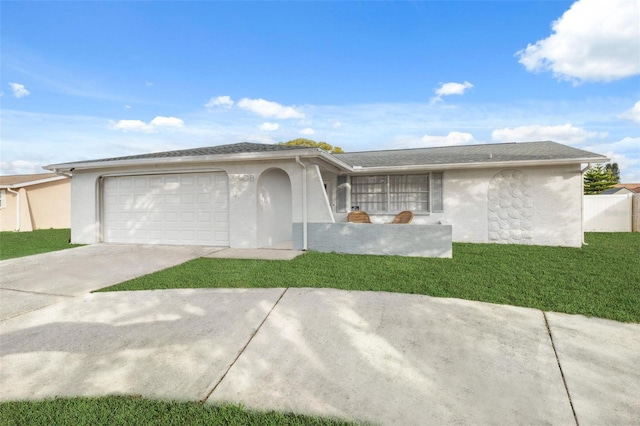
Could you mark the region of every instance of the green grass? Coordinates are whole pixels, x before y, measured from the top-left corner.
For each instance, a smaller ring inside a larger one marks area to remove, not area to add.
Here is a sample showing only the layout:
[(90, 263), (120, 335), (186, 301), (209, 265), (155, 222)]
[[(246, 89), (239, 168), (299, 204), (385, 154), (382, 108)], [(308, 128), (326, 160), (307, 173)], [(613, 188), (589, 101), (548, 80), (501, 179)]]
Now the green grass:
[(111, 291), (180, 288), (214, 288), (325, 287), (349, 290), (384, 291), (457, 298), (535, 308), (543, 310), (606, 318), (626, 322), (640, 322), (640, 233), (587, 233), (587, 246), (578, 248), (456, 243), (453, 248), (454, 257), (449, 259), (415, 258), (391, 256), (368, 256), (310, 252), (291, 261), (272, 261), (199, 258), (178, 266), (100, 290)]
[(0, 260), (21, 257), (36, 254), (66, 249), (80, 246), (73, 244), (69, 244), (70, 233), (70, 229), (48, 229), (46, 230), (37, 230), (30, 232), (0, 232)]
[(156, 401), (134, 397), (111, 396), (98, 398), (60, 398), (37, 401), (0, 402), (0, 424), (4, 426), (23, 425), (41, 425), (45, 426), (56, 425), (92, 426), (111, 425), (239, 425), (344, 425), (355, 424), (332, 419), (326, 419), (290, 413), (266, 412), (253, 411), (237, 405), (202, 405), (196, 402), (184, 402)]

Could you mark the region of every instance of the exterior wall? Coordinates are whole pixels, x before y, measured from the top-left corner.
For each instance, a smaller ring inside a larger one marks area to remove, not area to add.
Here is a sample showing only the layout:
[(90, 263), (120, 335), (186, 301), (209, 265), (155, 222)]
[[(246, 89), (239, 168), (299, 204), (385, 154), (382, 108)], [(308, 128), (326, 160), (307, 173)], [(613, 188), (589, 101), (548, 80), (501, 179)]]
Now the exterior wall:
[[(323, 252), (332, 252), (354, 254), (395, 255), (417, 257), (429, 257), (452, 258), (452, 227), (448, 225), (390, 225), (339, 223), (309, 223), (308, 228), (308, 249)], [(295, 246), (302, 231), (303, 223), (295, 223), (294, 228), (294, 249), (301, 249), (301, 246)]]
[[(18, 196), (6, 190), (6, 194), (5, 199), (6, 207), (0, 209), (0, 231), (14, 231), (20, 228), (19, 226), (21, 221), (16, 217), (17, 199)], [(22, 199), (20, 203), (24, 203)]]
[[(101, 242), (101, 177), (119, 175), (203, 172), (208, 171), (222, 171), (227, 173), (229, 180), (229, 246), (235, 248), (256, 248), (260, 246), (258, 233), (259, 213), (259, 182), (263, 173), (273, 169), (281, 169), (289, 176), (291, 184), (291, 196), (292, 204), (291, 219), (293, 223), (303, 221), (303, 167), (293, 160), (287, 160), (263, 162), (259, 161), (218, 164), (193, 164), (186, 168), (178, 164), (174, 166), (165, 166), (161, 169), (153, 166), (122, 168), (115, 170), (75, 171), (72, 181), (71, 196), (73, 208), (71, 214), (71, 243), (91, 244)], [(307, 187), (306, 195), (308, 200), (307, 217), (308, 222), (334, 222), (323, 187), (320, 172), (317, 166), (306, 163)]]
[[(70, 227), (70, 218), (71, 202), (70, 198), (71, 190), (70, 180), (66, 179), (16, 189), (20, 198), (20, 208), (19, 231), (28, 231), (53, 228), (57, 229)], [(6, 208), (0, 209), (0, 231), (16, 231), (17, 196), (6, 190)]]
[[(444, 209), (443, 213), (416, 214), (412, 224), (449, 224), (453, 226), (453, 241), (480, 243), (498, 242), (558, 246), (581, 247), (583, 239), (582, 226), (582, 177), (579, 165), (565, 166), (528, 167), (515, 169), (474, 169), (444, 170), (443, 180)], [(495, 186), (496, 176), (503, 176), (520, 171), (528, 182), (527, 197), (519, 201), (507, 191), (503, 200), (490, 199), (490, 189), (493, 181)], [(515, 234), (525, 231), (528, 238), (502, 241), (490, 239), (490, 227), (496, 227), (496, 222), (498, 227), (516, 224)], [(508, 205), (501, 214), (505, 219), (501, 223), (490, 220), (489, 209), (502, 204)], [(527, 229), (522, 216), (528, 214), (525, 209), (509, 212), (510, 207), (519, 206), (520, 201), (530, 203), (530, 229)], [(389, 223), (395, 218), (393, 214), (377, 214), (368, 212), (373, 223)], [(335, 213), (337, 222), (346, 222), (348, 213)]]
[[(529, 232), (530, 238), (521, 242), (525, 244), (559, 246), (582, 247), (582, 176), (578, 165), (575, 166), (522, 168), (517, 170), (523, 173), (530, 183), (528, 197), (531, 204), (531, 228)], [(454, 171), (445, 172), (444, 191), (445, 208), (443, 213), (430, 215), (430, 219), (453, 224), (453, 241), (486, 243), (490, 241), (490, 228), (489, 207), (492, 202), (489, 198), (490, 181), (503, 170), (488, 169), (484, 170)], [(511, 210), (506, 209), (507, 219), (512, 216)]]
[(264, 172), (259, 178), (258, 197), (258, 243), (259, 247), (269, 247), (283, 242), (292, 241), (292, 207), (291, 184), (290, 179), (287, 173), (280, 169), (272, 169)]
[[(419, 225), (452, 224), (452, 241), (481, 243), (496, 242), (559, 246), (580, 247), (582, 242), (582, 176), (578, 165), (562, 166), (529, 167), (516, 169), (478, 169), (444, 170), (444, 213), (416, 214), (413, 224)], [(303, 198), (307, 200), (306, 216), (308, 224), (346, 222), (346, 213), (335, 213), (334, 194), (326, 195), (322, 179), (333, 181), (334, 192), (336, 174), (326, 172), (322, 175), (318, 166), (306, 162), (306, 170), (293, 159), (279, 161), (189, 165), (188, 170), (179, 165), (159, 168), (152, 166), (113, 170), (75, 172), (72, 181), (72, 199), (73, 207), (71, 215), (72, 243), (90, 243), (101, 242), (100, 215), (100, 177), (114, 174), (151, 173), (177, 173), (211, 171), (225, 171), (229, 178), (230, 247), (239, 248), (255, 248), (260, 246), (258, 233), (259, 213), (259, 181), (263, 173), (274, 168), (283, 170), (290, 177), (292, 206), (291, 221), (302, 225), (305, 212)], [(496, 199), (489, 193), (501, 190), (496, 184), (497, 175), (510, 185), (509, 176), (524, 176), (527, 195), (522, 201), (506, 190), (504, 199)], [(524, 240), (494, 240), (495, 228), (506, 226), (509, 235), (526, 235)], [(489, 210), (504, 203), (507, 207), (497, 213), (502, 220), (491, 222)], [(390, 223), (394, 216), (371, 214), (373, 223)], [(304, 247), (304, 231), (293, 235), (294, 247)], [(520, 201), (530, 203), (530, 209), (518, 209), (519, 217), (513, 217), (511, 208), (518, 208)], [(306, 191), (303, 190), (303, 175), (306, 171)]]

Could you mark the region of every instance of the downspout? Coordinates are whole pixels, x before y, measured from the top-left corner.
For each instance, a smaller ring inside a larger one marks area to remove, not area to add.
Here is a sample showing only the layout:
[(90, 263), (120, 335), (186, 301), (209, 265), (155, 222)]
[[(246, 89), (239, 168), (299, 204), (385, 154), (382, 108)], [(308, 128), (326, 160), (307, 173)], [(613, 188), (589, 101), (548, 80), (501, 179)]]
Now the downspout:
[(6, 188), (8, 192), (13, 193), (16, 197), (16, 225), (15, 230), (16, 232), (20, 231), (20, 197), (19, 192), (14, 191), (10, 188)]
[(591, 168), (591, 163), (587, 163), (587, 166), (581, 170), (581, 224), (582, 240), (582, 244), (584, 245), (588, 245), (585, 240), (584, 223), (584, 174), (587, 170)]
[(307, 213), (307, 168), (305, 164), (301, 162), (300, 157), (296, 155), (296, 161), (303, 169), (303, 185), (302, 189), (303, 225), (303, 251), (307, 251), (308, 242), (307, 237), (308, 239), (307, 220), (308, 222)]

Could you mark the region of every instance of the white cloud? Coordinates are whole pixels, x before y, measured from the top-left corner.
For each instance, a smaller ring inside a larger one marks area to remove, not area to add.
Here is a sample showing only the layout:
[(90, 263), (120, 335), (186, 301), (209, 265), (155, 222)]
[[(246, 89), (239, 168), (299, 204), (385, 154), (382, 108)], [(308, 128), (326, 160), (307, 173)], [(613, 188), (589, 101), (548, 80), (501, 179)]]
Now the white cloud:
[(175, 117), (171, 117), (157, 116), (149, 124), (156, 127), (175, 127), (179, 128), (184, 126), (184, 121), (180, 119)]
[(204, 106), (208, 108), (220, 107), (225, 108), (230, 108), (234, 105), (234, 101), (229, 97), (231, 96), (219, 96), (217, 97), (213, 97), (209, 99), (209, 100)]
[(42, 169), (42, 164), (36, 162), (24, 160), (15, 160), (13, 161), (4, 161), (0, 162), (0, 171), (2, 175), (30, 174), (39, 173), (45, 173), (46, 171)]
[(621, 118), (627, 119), (640, 123), (640, 101), (637, 101), (631, 109), (626, 111), (619, 116)]
[(155, 133), (158, 128), (182, 128), (184, 125), (184, 121), (175, 117), (171, 117), (157, 116), (149, 123), (139, 120), (120, 120), (116, 122), (112, 121), (109, 124), (109, 128), (115, 130), (120, 130), (126, 132)]
[(448, 83), (441, 83), (441, 86), (435, 90), (436, 96), (432, 97), (430, 101), (431, 104), (441, 101), (443, 96), (458, 95), (463, 95), (466, 90), (472, 88), (474, 85), (467, 81), (463, 83), (450, 82)]
[(640, 137), (625, 137), (615, 142), (605, 142), (586, 144), (583, 149), (605, 155), (610, 158), (612, 162), (618, 163), (621, 174), (621, 181), (624, 183), (633, 183), (640, 182)]
[(281, 105), (275, 102), (268, 101), (263, 99), (254, 99), (242, 98), (237, 105), (241, 108), (253, 112), (264, 117), (272, 117), (281, 119), (298, 118), (304, 118), (305, 116), (303, 113), (291, 107)]
[(119, 130), (127, 132), (131, 131), (134, 132), (152, 133), (154, 130), (153, 126), (144, 122), (140, 120), (120, 120), (116, 122), (111, 121), (108, 127), (115, 130)]
[(408, 136), (408, 135), (396, 137), (391, 149), (405, 149), (431, 147), (462, 145), (466, 145), (478, 143), (478, 142), (471, 133), (459, 132), (454, 131), (445, 136), (441, 135), (425, 135), (421, 137)]
[(459, 132), (454, 131), (445, 136), (431, 135), (425, 135), (421, 138), (421, 142), (426, 146), (448, 146), (470, 144), (476, 143), (475, 142), (473, 135), (469, 133)]
[(16, 83), (10, 82), (9, 85), (11, 89), (13, 92), (13, 96), (16, 98), (21, 98), (29, 95), (30, 93), (25, 87), (23, 84)]
[(557, 20), (552, 23), (553, 33), (547, 38), (533, 43), (516, 53), (520, 63), (524, 65), (528, 71), (552, 71), (557, 78), (576, 81), (610, 81), (640, 74), (640, 8), (637, 0), (578, 0)]
[(301, 130), (300, 129), (300, 134), (306, 135), (309, 136), (314, 134), (315, 132), (315, 130), (311, 128), (305, 128)]
[(279, 124), (277, 123), (273, 123), (265, 122), (259, 126), (260, 129), (266, 131), (274, 131), (279, 129)]
[(594, 137), (605, 137), (606, 133), (591, 132), (567, 123), (568, 124), (551, 126), (533, 125), (523, 126), (511, 128), (494, 129), (491, 136), (494, 141), (503, 142), (513, 142), (536, 141), (551, 140), (556, 142), (570, 144), (570, 145), (579, 143)]
[(132, 106), (128, 105), (125, 105), (124, 108), (125, 110), (129, 110), (132, 109)]

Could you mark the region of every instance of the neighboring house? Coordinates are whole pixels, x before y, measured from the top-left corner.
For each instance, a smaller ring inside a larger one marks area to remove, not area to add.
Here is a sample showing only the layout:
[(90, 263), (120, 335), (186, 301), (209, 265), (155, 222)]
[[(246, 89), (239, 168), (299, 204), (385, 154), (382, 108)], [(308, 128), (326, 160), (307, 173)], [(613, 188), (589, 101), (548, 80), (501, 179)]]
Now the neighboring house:
[[(411, 248), (424, 242), (449, 244), (449, 253), (441, 251), (434, 255), (449, 257), (451, 241), (485, 243), (489, 242), (580, 247), (582, 243), (582, 164), (607, 162), (607, 157), (552, 142), (545, 141), (331, 154), (312, 148), (245, 143), (52, 165), (44, 167), (55, 172), (72, 174), (72, 242), (89, 244), (98, 242), (206, 245), (245, 248), (268, 247), (292, 241), (293, 248), (329, 251), (325, 243), (350, 246), (336, 251), (421, 255), (432, 255), (426, 248), (422, 251)], [(346, 224), (347, 214), (352, 208), (367, 211), (375, 223), (389, 223), (400, 210), (411, 210), (416, 215), (411, 225), (376, 225)], [(379, 249), (396, 245), (403, 247), (389, 251)]]
[(70, 218), (71, 202), (70, 198), (71, 190), (70, 178), (66, 176), (61, 176), (54, 173), (39, 174), (0, 176), (0, 231), (31, 231), (36, 229), (65, 228), (70, 228)]
[(629, 194), (640, 193), (640, 183), (632, 183), (628, 184), (617, 184), (613, 187), (606, 190), (601, 193), (601, 195), (622, 194)]

